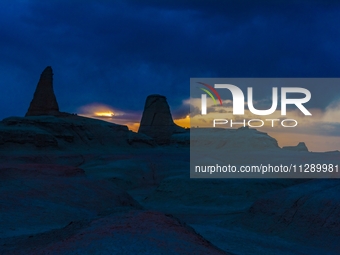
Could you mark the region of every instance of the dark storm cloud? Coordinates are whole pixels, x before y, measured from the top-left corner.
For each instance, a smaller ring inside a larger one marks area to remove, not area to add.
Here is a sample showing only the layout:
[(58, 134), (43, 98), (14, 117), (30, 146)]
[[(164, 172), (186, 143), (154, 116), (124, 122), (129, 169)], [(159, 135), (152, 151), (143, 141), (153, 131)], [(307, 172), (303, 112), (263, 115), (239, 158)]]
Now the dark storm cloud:
[[(177, 107), (174, 109), (170, 109), (173, 117), (175, 119), (182, 119), (187, 117), (190, 113), (190, 105), (185, 103), (183, 103), (183, 104), (178, 107)], [(192, 111), (194, 110), (192, 109), (191, 109)]]
[[(339, 77), (340, 53), (338, 45), (340, 39), (339, 26), (340, 22), (339, 5), (328, 1), (271, 1), (250, 1), (70, 1), (4, 1), (0, 3), (0, 79), (1, 83), (0, 106), (0, 118), (12, 115), (24, 115), (31, 99), (40, 73), (48, 65), (52, 65), (54, 72), (54, 86), (61, 110), (75, 112), (79, 107), (96, 102), (111, 105), (118, 108), (136, 111), (142, 109), (147, 95), (157, 93), (165, 95), (175, 115), (182, 116), (187, 115), (187, 107), (178, 108), (189, 95), (189, 77)], [(330, 101), (336, 97), (336, 93), (324, 91), (318, 100), (320, 107), (326, 107)]]

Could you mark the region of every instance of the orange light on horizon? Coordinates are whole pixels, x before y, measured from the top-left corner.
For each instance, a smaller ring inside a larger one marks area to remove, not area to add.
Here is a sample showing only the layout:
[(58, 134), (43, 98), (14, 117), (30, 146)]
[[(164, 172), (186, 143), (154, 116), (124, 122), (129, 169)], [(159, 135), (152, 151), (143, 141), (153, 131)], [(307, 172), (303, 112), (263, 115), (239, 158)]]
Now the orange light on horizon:
[(106, 112), (94, 112), (94, 116), (103, 117), (113, 117), (115, 115), (114, 112), (108, 111)]
[(140, 124), (141, 123), (126, 123), (128, 124), (123, 124), (125, 125), (129, 128), (128, 129), (134, 132), (138, 132), (138, 131)]
[[(185, 118), (181, 119), (174, 119), (174, 123), (184, 128), (190, 128), (190, 118), (188, 114)], [(139, 122), (132, 122), (130, 123), (119, 123), (125, 125), (130, 129), (128, 130), (130, 130), (134, 132), (138, 132), (138, 131), (140, 124)]]
[(176, 119), (175, 118), (174, 123), (182, 127), (186, 128), (190, 128), (190, 117), (188, 114), (185, 118), (180, 119)]

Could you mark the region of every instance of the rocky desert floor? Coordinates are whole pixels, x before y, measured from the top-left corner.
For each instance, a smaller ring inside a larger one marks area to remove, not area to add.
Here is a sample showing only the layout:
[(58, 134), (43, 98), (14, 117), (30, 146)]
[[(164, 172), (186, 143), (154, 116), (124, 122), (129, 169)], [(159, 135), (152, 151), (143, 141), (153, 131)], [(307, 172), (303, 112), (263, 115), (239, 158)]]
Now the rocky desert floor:
[[(0, 155), (0, 254), (307, 254), (340, 254), (340, 182), (336, 179), (190, 179), (189, 167), (190, 161), (189, 148), (179, 146), (127, 147), (99, 147), (63, 150), (49, 149), (33, 149), (21, 145), (16, 148), (2, 150)], [(284, 158), (305, 158), (328, 157), (329, 161), (339, 161), (340, 153), (281, 152), (272, 154), (272, 159), (276, 161), (280, 154)], [(245, 155), (229, 153), (226, 157), (235, 162), (250, 158), (260, 159), (259, 151)], [(267, 150), (263, 155), (269, 155)]]

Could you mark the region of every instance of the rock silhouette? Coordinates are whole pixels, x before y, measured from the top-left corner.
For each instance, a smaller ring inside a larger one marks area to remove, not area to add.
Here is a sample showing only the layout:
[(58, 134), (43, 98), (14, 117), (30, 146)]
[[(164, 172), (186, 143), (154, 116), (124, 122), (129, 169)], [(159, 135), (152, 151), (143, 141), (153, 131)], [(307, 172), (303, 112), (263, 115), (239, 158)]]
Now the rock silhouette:
[(298, 145), (294, 146), (286, 146), (282, 147), (282, 149), (296, 151), (308, 151), (308, 149), (305, 143), (303, 142), (299, 142)]
[(154, 94), (147, 97), (138, 133), (142, 133), (152, 138), (159, 144), (166, 144), (170, 143), (170, 139), (172, 134), (187, 132), (184, 128), (180, 127), (173, 122), (173, 119), (171, 114), (170, 109), (165, 96)]
[(118, 146), (121, 147), (151, 147), (156, 145), (154, 140), (146, 135), (138, 134), (128, 130), (127, 126), (116, 124), (94, 119), (78, 116), (77, 115), (59, 111), (59, 107), (53, 89), (53, 74), (52, 69), (49, 65), (42, 73), (29, 108), (25, 117), (18, 117), (6, 118), (0, 122), (0, 149), (21, 148), (23, 149), (28, 147), (32, 149), (38, 148), (51, 149), (63, 149), (102, 148)]
[(20, 117), (14, 117), (6, 118), (0, 122), (0, 149), (8, 150), (14, 147), (17, 151), (20, 148), (25, 149), (29, 148), (33, 149), (37, 148), (67, 150), (67, 149), (80, 150), (86, 148), (90, 148), (94, 150), (99, 148), (103, 149), (117, 146), (121, 148), (126, 147), (151, 147), (155, 145), (155, 141), (149, 137), (142, 134), (138, 134), (128, 130), (127, 126), (107, 122), (100, 120), (71, 115), (63, 115), (62, 112), (60, 116), (31, 116), (30, 118)]
[(266, 150), (275, 151), (280, 149), (276, 140), (272, 137), (266, 133), (247, 127), (241, 127), (237, 129), (208, 128), (192, 128), (190, 136), (190, 142), (193, 147), (192, 150), (196, 149), (203, 148), (207, 150), (240, 151), (249, 151)]
[(60, 115), (59, 108), (53, 89), (53, 72), (51, 66), (47, 66), (44, 70), (41, 75), (34, 94), (33, 98), (31, 102), (28, 110), (25, 116), (30, 116), (53, 115)]

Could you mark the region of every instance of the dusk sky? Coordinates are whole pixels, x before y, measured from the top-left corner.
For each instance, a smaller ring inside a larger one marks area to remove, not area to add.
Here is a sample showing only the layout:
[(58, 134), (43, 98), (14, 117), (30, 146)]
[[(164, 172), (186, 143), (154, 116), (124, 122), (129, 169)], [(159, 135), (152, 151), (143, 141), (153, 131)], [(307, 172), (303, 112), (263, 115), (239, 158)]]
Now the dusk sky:
[[(163, 1), (152, 0), (148, 1), (127, 0), (123, 1), (53, 1), (15, 0), (0, 2), (0, 66), (0, 80), (1, 84), (0, 103), (0, 119), (11, 116), (24, 116), (31, 100), (41, 73), (46, 66), (52, 66), (54, 74), (54, 88), (61, 111), (84, 114), (90, 114), (103, 108), (118, 113), (116, 118), (127, 119), (132, 122), (140, 120), (146, 97), (151, 94), (161, 94), (167, 97), (175, 119), (185, 118), (189, 111), (189, 106), (183, 102), (189, 98), (190, 77), (340, 77), (340, 4), (333, 1), (204, 1), (197, 0)], [(319, 100), (313, 106), (323, 111), (340, 97), (340, 91), (321, 91)]]

